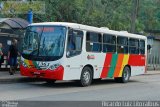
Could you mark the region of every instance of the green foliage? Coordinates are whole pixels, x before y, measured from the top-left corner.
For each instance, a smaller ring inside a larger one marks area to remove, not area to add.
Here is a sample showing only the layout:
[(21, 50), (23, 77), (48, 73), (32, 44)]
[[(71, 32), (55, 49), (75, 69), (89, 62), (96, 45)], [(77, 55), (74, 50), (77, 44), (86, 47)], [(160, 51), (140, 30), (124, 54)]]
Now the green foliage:
[[(68, 22), (72, 22), (90, 25), (92, 26), (103, 27), (108, 27), (109, 29), (118, 30), (125, 30), (130, 31), (131, 25), (131, 16), (133, 9), (133, 4), (132, 0), (45, 0), (45, 14), (38, 13), (34, 13), (34, 22), (40, 22), (57, 21)], [(138, 13), (135, 23), (135, 28), (136, 32), (140, 32), (145, 30), (146, 29), (159, 29), (160, 27), (160, 0), (139, 0), (139, 4)], [(15, 8), (21, 8), (24, 12), (27, 7), (23, 6), (17, 6), (17, 7)], [(27, 19), (25, 14), (18, 14), (17, 16)], [(33, 6), (33, 10), (39, 9), (41, 7), (37, 7), (40, 5)], [(8, 16), (11, 17), (10, 15), (5, 15), (6, 18)]]
[(160, 0), (144, 0), (146, 1), (141, 1), (140, 4), (141, 10), (140, 8), (139, 15), (139, 19), (145, 27), (146, 30), (153, 29), (158, 29), (160, 28), (159, 24), (160, 26), (160, 14), (159, 16), (160, 12)]
[(43, 9), (44, 5), (43, 3), (45, 3), (41, 1), (27, 2), (13, 1), (7, 1), (3, 2), (4, 6), (3, 4), (3, 8), (2, 11), (1, 9), (2, 13), (7, 14), (12, 13), (12, 12), (16, 14), (20, 14), (26, 12), (30, 9), (32, 9), (34, 12), (39, 13), (43, 13)]

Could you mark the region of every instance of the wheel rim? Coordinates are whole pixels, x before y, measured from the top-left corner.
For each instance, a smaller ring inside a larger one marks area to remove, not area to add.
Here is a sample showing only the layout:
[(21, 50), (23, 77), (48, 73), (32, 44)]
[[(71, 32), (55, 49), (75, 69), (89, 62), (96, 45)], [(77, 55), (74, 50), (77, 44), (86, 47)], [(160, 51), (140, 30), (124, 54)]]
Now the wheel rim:
[(89, 71), (85, 71), (83, 74), (83, 82), (86, 84), (88, 84), (90, 80), (90, 75)]
[(128, 80), (129, 78), (129, 69), (125, 69), (124, 72), (124, 74), (123, 75), (125, 80)]

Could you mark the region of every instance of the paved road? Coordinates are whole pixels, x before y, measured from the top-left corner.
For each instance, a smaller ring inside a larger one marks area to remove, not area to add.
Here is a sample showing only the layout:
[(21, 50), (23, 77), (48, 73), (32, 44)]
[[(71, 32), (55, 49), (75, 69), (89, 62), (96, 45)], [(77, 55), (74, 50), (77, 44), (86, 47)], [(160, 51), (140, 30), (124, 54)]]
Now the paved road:
[(156, 100), (160, 100), (160, 74), (155, 74), (157, 75), (144, 75), (140, 76), (132, 77), (129, 83), (125, 84), (117, 83), (110, 79), (99, 81), (95, 81), (91, 86), (87, 87), (79, 87), (76, 83), (71, 81), (65, 82), (59, 82), (55, 84), (51, 85), (49, 85), (44, 82), (34, 82), (22, 83), (4, 84), (0, 84), (0, 100), (14, 100), (33, 101), (31, 100), (38, 101), (103, 101), (126, 100), (151, 100), (149, 101)]

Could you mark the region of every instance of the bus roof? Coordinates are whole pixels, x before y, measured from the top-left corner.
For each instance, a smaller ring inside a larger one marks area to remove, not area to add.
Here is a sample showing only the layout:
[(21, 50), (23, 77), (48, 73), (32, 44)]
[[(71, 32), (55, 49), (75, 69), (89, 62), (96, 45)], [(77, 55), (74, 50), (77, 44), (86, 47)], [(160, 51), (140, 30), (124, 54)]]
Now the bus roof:
[(48, 25), (54, 25), (63, 26), (70, 27), (75, 29), (79, 29), (83, 30), (96, 32), (109, 34), (113, 35), (117, 35), (122, 36), (133, 38), (146, 39), (147, 39), (147, 37), (142, 35), (135, 34), (129, 33), (126, 31), (121, 31), (109, 30), (109, 29), (104, 27), (102, 28), (95, 27), (81, 24), (74, 23), (64, 22), (45, 22), (41, 23), (34, 23), (29, 25), (29, 26), (33, 26)]

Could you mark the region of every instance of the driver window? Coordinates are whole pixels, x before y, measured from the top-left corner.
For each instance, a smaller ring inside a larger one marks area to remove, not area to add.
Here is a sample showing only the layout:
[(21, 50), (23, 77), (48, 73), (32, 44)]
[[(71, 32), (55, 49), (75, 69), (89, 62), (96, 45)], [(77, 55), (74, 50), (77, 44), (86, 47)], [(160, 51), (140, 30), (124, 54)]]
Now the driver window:
[(30, 33), (27, 39), (26, 38), (27, 41), (25, 42), (29, 42), (27, 44), (29, 45), (29, 49), (32, 50), (34, 50), (38, 48), (38, 40), (37, 42), (38, 38), (38, 34), (37, 34), (34, 32), (30, 32)]
[(68, 40), (67, 44), (68, 42), (67, 47), (67, 57), (71, 57), (77, 55), (79, 55), (81, 53), (82, 49), (83, 34), (83, 32), (78, 30), (69, 29), (68, 36)]

